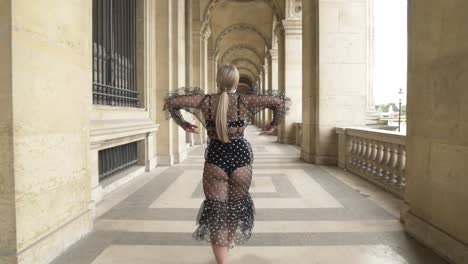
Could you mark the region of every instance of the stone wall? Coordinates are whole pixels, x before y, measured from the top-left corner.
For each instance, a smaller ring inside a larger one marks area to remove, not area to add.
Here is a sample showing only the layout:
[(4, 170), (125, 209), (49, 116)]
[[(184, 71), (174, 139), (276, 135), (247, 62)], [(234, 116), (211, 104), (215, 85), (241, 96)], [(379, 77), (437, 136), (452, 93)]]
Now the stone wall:
[(14, 158), (13, 137), (13, 118), (12, 113), (13, 109), (12, 92), (12, 73), (11, 52), (12, 48), (11, 35), (11, 0), (0, 0), (0, 58), (2, 58), (2, 63), (0, 63), (0, 148), (1, 152), (0, 159), (0, 232), (0, 263), (16, 263), (16, 228), (15, 224), (16, 220), (15, 205), (14, 178), (14, 171), (13, 162)]
[(12, 61), (2, 61), (1, 92), (1, 128), (2, 132), (1, 143), (2, 152), (6, 149), (6, 155), (2, 155), (0, 166), (2, 186), (2, 196), (1, 247), (8, 250), (0, 252), (6, 263), (24, 263), (47, 263), (60, 252), (90, 230), (92, 226), (92, 214), (89, 208), (90, 197), (89, 158), (89, 118), (91, 102), (91, 37), (91, 1), (81, 1), (75, 0), (65, 1), (48, 0), (34, 1), (0, 1), (1, 23), (1, 40), (0, 53)]
[(407, 153), (407, 178), (406, 205), (402, 212), (406, 231), (455, 263), (468, 263), (468, 176), (468, 62), (468, 18), (466, 14), (468, 2), (464, 0), (441, 1), (437, 0), (409, 0), (409, 65)]

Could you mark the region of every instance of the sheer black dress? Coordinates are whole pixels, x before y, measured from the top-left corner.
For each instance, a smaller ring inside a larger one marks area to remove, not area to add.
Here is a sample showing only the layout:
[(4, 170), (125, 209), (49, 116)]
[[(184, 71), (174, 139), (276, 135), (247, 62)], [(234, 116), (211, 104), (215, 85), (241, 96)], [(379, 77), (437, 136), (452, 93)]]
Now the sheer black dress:
[(205, 94), (198, 88), (184, 88), (166, 98), (164, 109), (168, 112), (168, 117), (172, 117), (176, 123), (186, 130), (191, 124), (185, 121), (180, 110), (183, 109), (193, 114), (207, 130), (208, 141), (205, 153), (205, 161), (203, 175), (203, 188), (205, 199), (200, 207), (197, 218), (198, 227), (193, 233), (194, 239), (232, 248), (236, 245), (241, 245), (248, 241), (251, 236), (254, 220), (255, 208), (249, 190), (252, 178), (252, 172), (253, 152), (250, 144), (244, 137), (244, 131), (251, 117), (264, 108), (270, 108), (273, 112), (272, 126), (277, 127), (289, 108), (290, 99), (284, 96), (276, 94), (245, 94), (229, 93), (229, 104), (227, 116), (228, 135), (231, 142), (224, 143), (218, 139), (216, 131), (215, 122), (219, 94)]

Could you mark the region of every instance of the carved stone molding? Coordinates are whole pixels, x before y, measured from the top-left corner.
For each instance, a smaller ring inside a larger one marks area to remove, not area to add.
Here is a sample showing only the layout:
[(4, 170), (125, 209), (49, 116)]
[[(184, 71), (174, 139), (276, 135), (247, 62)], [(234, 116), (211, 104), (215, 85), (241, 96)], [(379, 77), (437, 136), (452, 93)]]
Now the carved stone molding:
[(289, 20), (284, 20), (283, 19), (282, 24), (284, 28), (284, 34), (287, 35), (302, 35), (302, 20), (298, 20), (293, 19)]
[[(286, 19), (301, 19), (302, 17), (302, 0), (287, 0), (287, 12)], [(310, 0), (305, 0), (308, 1)]]

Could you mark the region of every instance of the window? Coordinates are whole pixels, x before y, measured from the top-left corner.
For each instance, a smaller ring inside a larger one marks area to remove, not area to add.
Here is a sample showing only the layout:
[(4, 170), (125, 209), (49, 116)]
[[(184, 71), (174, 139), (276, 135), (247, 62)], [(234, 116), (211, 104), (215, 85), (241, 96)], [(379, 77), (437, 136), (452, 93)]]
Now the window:
[(117, 106), (130, 107), (139, 107), (139, 98), (136, 77), (136, 0), (93, 0), (93, 104)]
[(137, 164), (138, 160), (138, 153), (137, 142), (134, 142), (114, 147), (98, 151), (98, 160), (99, 176), (99, 180), (103, 179), (124, 170)]

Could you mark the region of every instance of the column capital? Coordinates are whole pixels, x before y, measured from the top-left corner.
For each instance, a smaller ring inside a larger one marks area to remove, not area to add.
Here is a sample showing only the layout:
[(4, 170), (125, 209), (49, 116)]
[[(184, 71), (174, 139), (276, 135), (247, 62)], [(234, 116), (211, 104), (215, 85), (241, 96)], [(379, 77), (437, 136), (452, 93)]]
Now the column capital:
[(286, 3), (286, 12), (285, 17), (288, 19), (293, 19), (300, 20), (302, 17), (302, 1), (300, 0), (287, 0)]
[(284, 34), (287, 35), (302, 35), (302, 20), (294, 19), (289, 19), (281, 21), (284, 28)]
[(279, 55), (278, 49), (270, 49), (269, 52), (271, 56), (271, 60), (274, 61), (278, 61)]

